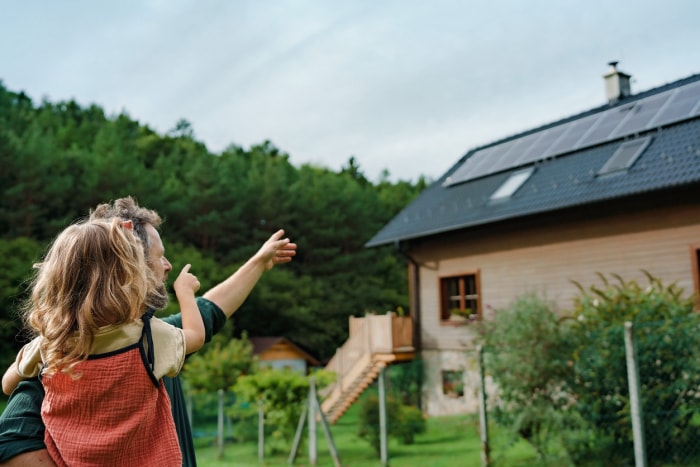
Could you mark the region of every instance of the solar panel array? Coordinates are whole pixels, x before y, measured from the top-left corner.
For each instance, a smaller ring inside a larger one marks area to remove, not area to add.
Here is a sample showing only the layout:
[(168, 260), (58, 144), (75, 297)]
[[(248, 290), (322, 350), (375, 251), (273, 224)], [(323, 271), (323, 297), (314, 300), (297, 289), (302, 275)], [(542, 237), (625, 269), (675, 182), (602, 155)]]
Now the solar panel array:
[(529, 164), (567, 153), (671, 124), (700, 115), (700, 80), (695, 82), (641, 99), (629, 104), (620, 106), (536, 132), (476, 151), (444, 182), (442, 186), (449, 186)]

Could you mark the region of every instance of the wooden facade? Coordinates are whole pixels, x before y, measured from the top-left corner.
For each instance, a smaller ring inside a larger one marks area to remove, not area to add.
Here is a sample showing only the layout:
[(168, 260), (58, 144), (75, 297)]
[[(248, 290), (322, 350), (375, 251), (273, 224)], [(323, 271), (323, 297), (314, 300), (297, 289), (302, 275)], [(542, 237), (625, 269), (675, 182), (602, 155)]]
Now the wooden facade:
[[(678, 199), (668, 204), (651, 201), (635, 211), (626, 210), (621, 202), (605, 211), (589, 208), (565, 215), (543, 217), (524, 223), (509, 223), (474, 232), (458, 232), (432, 239), (424, 239), (409, 251), (419, 268), (419, 299), (421, 355), (426, 362), (425, 409), (431, 415), (471, 412), (476, 410), (475, 396), (479, 381), (475, 374), (474, 334), (470, 322), (462, 323), (445, 322), (440, 319), (440, 277), (478, 272), (480, 305), (484, 319), (497, 319), (497, 310), (507, 307), (519, 296), (535, 292), (554, 302), (563, 314), (572, 307), (573, 299), (579, 292), (573, 280), (585, 287), (601, 283), (597, 273), (619, 275), (624, 279), (647, 283), (643, 270), (666, 283), (675, 282), (689, 294), (698, 291), (698, 257), (700, 253), (700, 199)], [(464, 379), (464, 397), (450, 397), (442, 391), (445, 371), (461, 372)]]

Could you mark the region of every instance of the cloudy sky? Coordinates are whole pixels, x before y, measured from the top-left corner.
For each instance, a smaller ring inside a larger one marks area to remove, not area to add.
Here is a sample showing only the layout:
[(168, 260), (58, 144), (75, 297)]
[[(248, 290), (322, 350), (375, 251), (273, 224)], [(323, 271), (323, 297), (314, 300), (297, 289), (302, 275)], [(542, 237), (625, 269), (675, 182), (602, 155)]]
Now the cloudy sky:
[(393, 180), (416, 180), (421, 174), (435, 180), (471, 148), (605, 103), (602, 75), (608, 71), (608, 61), (619, 61), (619, 69), (633, 75), (632, 92), (642, 91), (700, 72), (700, 3), (696, 0), (345, 0), (132, 0), (106, 1), (84, 0), (0, 0), (0, 79), (9, 90), (27, 92), (36, 102), (74, 99), (82, 105), (98, 104), (111, 115), (122, 112), (164, 134), (181, 118), (191, 121), (196, 137), (216, 154), (232, 143), (246, 148), (267, 140), (289, 155), (293, 164), (311, 163), (338, 171), (353, 155), (367, 178), (377, 181), (385, 169)]

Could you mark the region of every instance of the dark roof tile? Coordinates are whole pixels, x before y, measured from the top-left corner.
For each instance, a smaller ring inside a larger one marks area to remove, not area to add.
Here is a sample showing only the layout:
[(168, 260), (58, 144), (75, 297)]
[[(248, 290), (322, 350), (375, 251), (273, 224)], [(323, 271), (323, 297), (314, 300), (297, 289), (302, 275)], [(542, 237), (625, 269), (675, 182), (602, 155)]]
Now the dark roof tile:
[[(508, 199), (494, 202), (488, 199), (517, 168), (446, 187), (442, 184), (465, 160), (477, 151), (505, 141), (524, 137), (536, 131), (573, 121), (611, 108), (604, 106), (496, 142), (473, 150), (468, 153), (377, 233), (366, 245), (372, 247), (500, 221), (513, 218), (538, 214), (650, 192), (658, 192), (685, 185), (700, 185), (700, 115), (660, 128), (608, 142), (535, 163), (533, 175)], [(628, 170), (597, 177), (599, 170), (625, 141), (647, 136), (651, 137), (651, 141), (644, 151)], [(623, 105), (671, 89), (700, 81), (700, 74), (626, 99), (617, 105)]]

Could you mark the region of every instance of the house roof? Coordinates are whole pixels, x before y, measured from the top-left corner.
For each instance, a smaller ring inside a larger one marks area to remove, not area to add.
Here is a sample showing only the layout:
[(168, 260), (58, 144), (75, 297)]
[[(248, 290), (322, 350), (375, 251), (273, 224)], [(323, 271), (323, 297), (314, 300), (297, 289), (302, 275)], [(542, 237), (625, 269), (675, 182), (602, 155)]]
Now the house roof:
[(253, 347), (253, 351), (254, 355), (260, 355), (274, 346), (278, 344), (286, 344), (294, 350), (311, 365), (315, 366), (319, 366), (320, 362), (297, 345), (285, 337), (248, 337)]
[[(681, 187), (700, 185), (700, 74), (644, 92), (626, 97), (613, 104), (609, 104), (472, 149), (379, 231), (365, 246), (372, 247), (405, 241), (458, 230), (649, 193), (664, 192)], [(617, 169), (605, 174), (607, 168), (621, 161)], [(499, 191), (506, 196), (494, 196)]]

